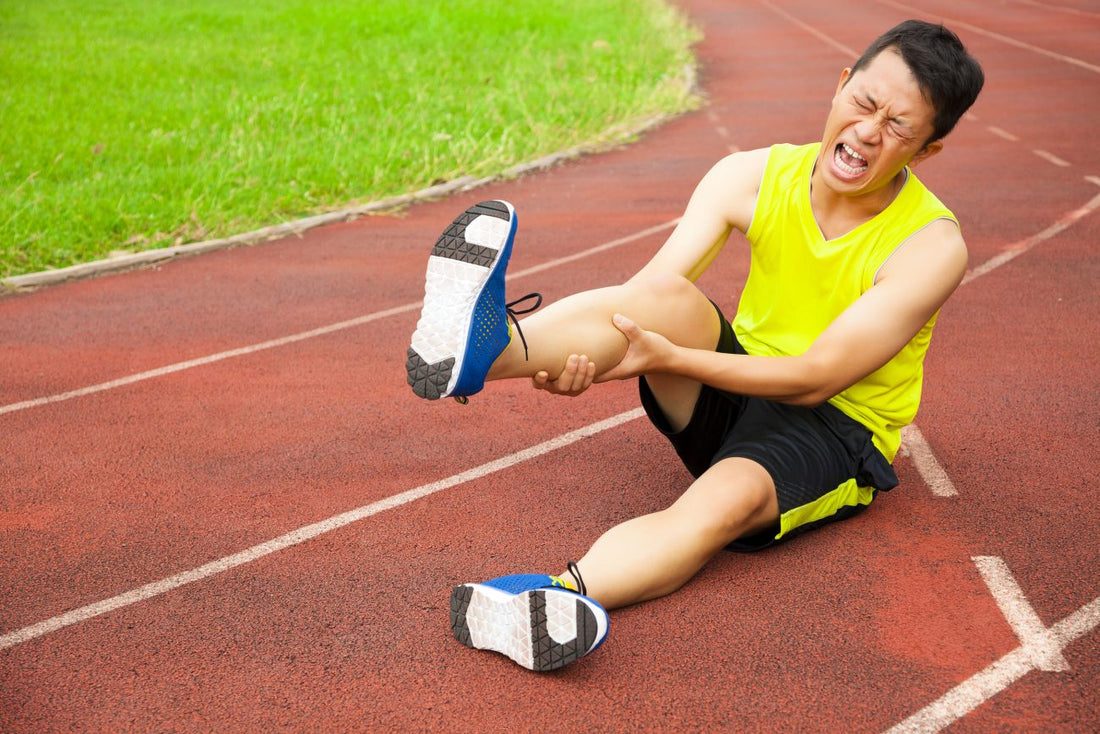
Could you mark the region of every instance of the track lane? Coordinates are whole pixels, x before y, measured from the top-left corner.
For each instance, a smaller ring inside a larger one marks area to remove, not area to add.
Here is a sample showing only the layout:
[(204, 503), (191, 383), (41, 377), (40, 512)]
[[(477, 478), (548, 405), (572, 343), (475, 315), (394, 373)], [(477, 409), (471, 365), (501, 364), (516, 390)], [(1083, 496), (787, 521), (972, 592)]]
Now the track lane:
[[(672, 497), (685, 478), (659, 454), (661, 443), (639, 422), (569, 455), (438, 496), (203, 583), (0, 653), (0, 677), (22, 725), (117, 721), (294, 724), (333, 722), (464, 727), (467, 701), (488, 701), (480, 728), (522, 728), (534, 718), (560, 715), (562, 700), (577, 701), (573, 722), (758, 727), (789, 720), (807, 730), (885, 729), (1018, 645), (969, 560), (975, 554), (1004, 553), (1047, 624), (1096, 594), (1084, 572), (1097, 565), (1068, 542), (1074, 528), (1027, 505), (1036, 484), (1012, 485), (1013, 516), (995, 501), (1019, 464), (1048, 480), (1076, 467), (1071, 444), (1040, 442), (1029, 457), (1011, 453), (1031, 439), (1031, 410), (1074, 400), (1080, 385), (1055, 370), (1082, 359), (1050, 297), (1058, 287), (1084, 297), (1092, 261), (1080, 257), (1096, 239), (1095, 217), (1088, 217), (1049, 243), (963, 289), (946, 309), (930, 359), (929, 389), (918, 424), (960, 488), (960, 500), (932, 501), (912, 468), (901, 462), (902, 487), (842, 532), (820, 533), (759, 557), (722, 556), (680, 595), (615, 615), (613, 642), (584, 665), (556, 677), (527, 676), (495, 656), (467, 652), (448, 639), (442, 618), (449, 583), (560, 562), (611, 522)], [(569, 234), (560, 224), (564, 215), (624, 232), (624, 220), (662, 208), (675, 217), (691, 184), (728, 143), (704, 113), (678, 121), (646, 139), (660, 158), (631, 149), (514, 183), (524, 230), (543, 234), (554, 251)], [(990, 146), (968, 154), (962, 145), (919, 171), (963, 218), (968, 240), (979, 257), (1041, 230), (1074, 205), (1079, 178), (1028, 171), (1028, 179), (1010, 176), (993, 192), (981, 174), (1015, 147), (990, 134)], [(1064, 651), (1074, 668), (1069, 675), (1030, 675), (960, 724), (1003, 722), (1014, 711), (1041, 729), (1095, 715), (1095, 699), (1077, 697), (1095, 678), (1095, 636)], [(723, 91), (749, 90), (723, 108), (730, 139), (745, 142), (766, 135), (769, 121), (796, 140), (812, 138), (824, 107), (814, 80), (791, 79), (791, 100), (779, 101), (758, 79), (724, 75), (712, 65), (708, 81)], [(765, 52), (795, 68), (839, 53), (782, 31), (784, 20), (749, 9), (699, 3), (700, 18), (736, 22), (746, 41), (736, 47), (713, 34), (702, 48), (737, 69)], [(392, 437), (370, 460), (416, 464), (433, 453), (415, 446), (417, 421), (439, 421), (438, 404), (396, 426), (388, 419), (418, 410), (382, 396), (361, 420)], [(500, 392), (469, 427), (494, 442), (488, 423), (531, 418), (514, 430), (526, 438), (538, 431), (535, 418), (515, 411), (532, 397), (519, 386)], [(1018, 347), (1014, 330), (1041, 314), (1060, 344), (1056, 357)], [(256, 360), (268, 373), (281, 376), (326, 352), (312, 344)], [(1002, 387), (1048, 385), (1053, 401), (997, 404)], [(171, 383), (199, 386), (204, 400), (222, 401), (230, 382), (179, 375)], [(1091, 425), (1091, 412), (1061, 414), (1051, 435), (1068, 437)], [(301, 433), (325, 429), (324, 407), (352, 422), (353, 409), (338, 402), (321, 404)], [(409, 212), (419, 222), (448, 221), (456, 206), (447, 202)], [(247, 504), (225, 501), (222, 533), (236, 533)], [(1095, 500), (1074, 488), (1066, 495), (1082, 518), (1096, 512)], [(324, 452), (294, 456), (282, 466), (327, 467)], [(144, 405), (119, 391), (107, 401), (138, 416)], [(118, 538), (104, 537), (84, 561), (92, 570)], [(333, 461), (352, 462), (347, 448), (317, 443)], [(665, 191), (638, 193), (649, 174), (666, 183)], [(609, 187), (596, 172), (624, 175), (631, 185)], [(589, 478), (613, 467), (616, 481), (594, 486)], [(986, 136), (984, 111), (978, 123), (955, 132)], [(370, 389), (367, 382), (339, 381), (354, 396)], [(329, 364), (346, 364), (350, 350), (332, 349)], [(573, 284), (549, 278), (550, 291), (561, 296)], [(178, 563), (188, 550), (173, 546), (161, 551)], [(995, 323), (988, 341), (973, 338), (984, 323)], [(191, 261), (165, 267), (192, 278)], [(358, 348), (386, 348), (386, 334)], [(971, 439), (975, 424), (984, 427), (980, 447)], [(301, 506), (276, 510), (303, 520)], [(94, 412), (72, 405), (74, 420)], [(54, 521), (38, 510), (40, 527)], [(332, 367), (313, 372), (328, 380)]]

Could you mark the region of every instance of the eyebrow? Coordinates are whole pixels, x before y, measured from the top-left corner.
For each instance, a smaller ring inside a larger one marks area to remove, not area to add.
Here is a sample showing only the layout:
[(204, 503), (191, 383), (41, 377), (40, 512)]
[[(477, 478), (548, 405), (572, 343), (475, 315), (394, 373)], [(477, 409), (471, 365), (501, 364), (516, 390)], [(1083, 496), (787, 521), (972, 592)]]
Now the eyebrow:
[[(915, 131), (912, 125), (906, 119), (897, 117), (890, 117), (890, 121), (894, 122), (904, 127), (915, 135)], [(879, 106), (874, 97), (868, 92), (864, 92), (864, 95), (871, 104), (876, 110)]]

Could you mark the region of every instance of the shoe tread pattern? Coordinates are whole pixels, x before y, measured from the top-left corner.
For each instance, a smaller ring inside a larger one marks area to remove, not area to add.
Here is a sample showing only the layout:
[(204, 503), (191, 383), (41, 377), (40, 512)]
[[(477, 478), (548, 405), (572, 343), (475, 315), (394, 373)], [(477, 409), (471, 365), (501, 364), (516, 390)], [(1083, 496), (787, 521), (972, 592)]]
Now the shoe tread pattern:
[(417, 396), (430, 400), (437, 400), (443, 395), (447, 388), (455, 362), (455, 358), (451, 357), (439, 362), (432, 364), (427, 363), (411, 346), (407, 351), (407, 381)]
[(450, 599), (450, 623), (454, 637), (463, 644), (469, 647), (473, 647), (470, 631), (466, 616), (474, 590), (465, 584), (454, 588)]
[(596, 638), (598, 631), (597, 621), (594, 614), (584, 602), (577, 598), (574, 603), (576, 634), (573, 640), (563, 643), (556, 642), (550, 634), (550, 628), (545, 591), (538, 590), (530, 593), (531, 635), (533, 658), (533, 669), (540, 672), (554, 670), (573, 662), (587, 653), (591, 648)]
[(441, 235), (433, 248), (431, 255), (453, 259), (485, 267), (491, 267), (495, 262), (499, 254), (499, 250), (468, 242), (465, 237), (466, 226), (479, 216), (490, 216), (507, 221), (510, 215), (506, 206), (496, 201), (485, 201), (471, 207), (456, 218)]

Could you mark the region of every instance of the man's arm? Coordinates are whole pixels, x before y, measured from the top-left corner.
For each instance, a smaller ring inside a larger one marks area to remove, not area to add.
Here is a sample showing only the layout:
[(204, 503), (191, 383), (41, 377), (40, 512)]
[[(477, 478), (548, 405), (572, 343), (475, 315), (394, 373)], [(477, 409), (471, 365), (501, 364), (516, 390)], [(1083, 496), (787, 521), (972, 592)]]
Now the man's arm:
[[(770, 148), (731, 154), (716, 163), (698, 184), (679, 223), (662, 247), (633, 278), (641, 278), (660, 273), (677, 274), (694, 281), (704, 272), (724, 246), (732, 230), (746, 231), (751, 223), (762, 177)], [(572, 355), (561, 374), (552, 381), (547, 372), (539, 372), (533, 378), (533, 386), (556, 394), (575, 396), (585, 392), (594, 381), (596, 365), (583, 355)]]
[(801, 405), (819, 405), (884, 365), (904, 347), (939, 309), (962, 280), (966, 268), (967, 256), (964, 242), (954, 222), (939, 219), (918, 232), (899, 248), (881, 269), (875, 284), (826, 328), (805, 353), (796, 356), (764, 357), (725, 354), (677, 347), (659, 335), (639, 329), (634, 323), (617, 316), (616, 324), (630, 340), (629, 352), (618, 366), (600, 376), (597, 381), (620, 379), (646, 373), (678, 374), (727, 391)]
[(714, 165), (698, 184), (680, 221), (666, 242), (648, 263), (633, 277), (637, 278), (658, 273), (671, 273), (680, 275), (694, 281), (703, 273), (721, 250), (733, 229), (746, 230), (750, 224), (769, 150), (761, 149), (733, 154), (724, 158)]

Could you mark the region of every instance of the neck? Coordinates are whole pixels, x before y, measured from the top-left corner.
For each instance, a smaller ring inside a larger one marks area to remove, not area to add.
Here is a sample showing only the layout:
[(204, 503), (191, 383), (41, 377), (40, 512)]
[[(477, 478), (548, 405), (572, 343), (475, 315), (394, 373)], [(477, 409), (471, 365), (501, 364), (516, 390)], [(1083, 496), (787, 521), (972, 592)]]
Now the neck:
[(811, 187), (810, 196), (813, 213), (823, 233), (830, 238), (843, 234), (880, 213), (891, 204), (904, 184), (906, 177), (906, 170), (902, 170), (886, 185), (872, 192), (857, 196), (845, 196), (830, 189), (825, 185), (816, 166), (811, 176)]

